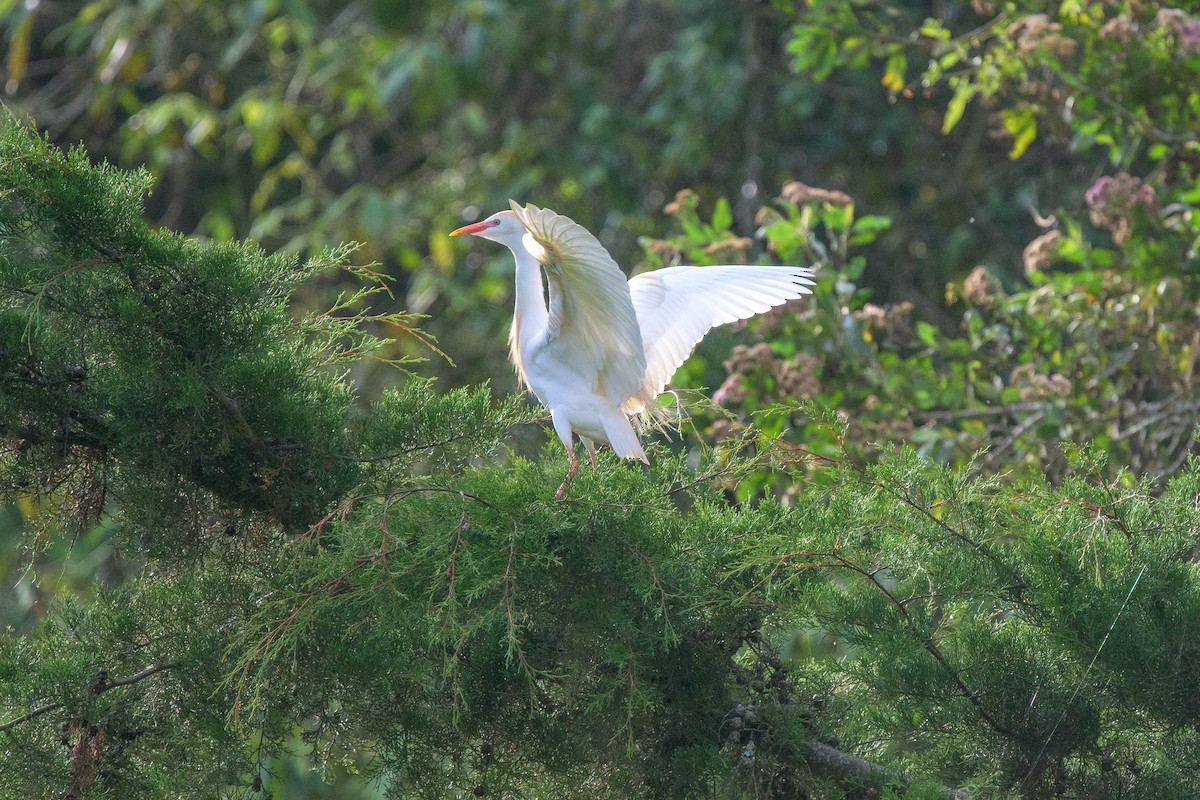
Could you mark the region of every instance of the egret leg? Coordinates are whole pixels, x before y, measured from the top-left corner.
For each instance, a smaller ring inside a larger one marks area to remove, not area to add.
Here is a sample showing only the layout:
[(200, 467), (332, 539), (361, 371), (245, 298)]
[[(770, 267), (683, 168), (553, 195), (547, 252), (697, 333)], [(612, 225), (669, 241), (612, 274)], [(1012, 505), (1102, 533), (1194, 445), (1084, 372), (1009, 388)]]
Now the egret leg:
[(578, 470), (579, 462), (572, 449), (568, 449), (568, 453), (570, 457), (570, 465), (568, 473), (563, 483), (559, 486), (555, 496), (556, 500), (560, 501), (564, 499), (568, 487)]
[(553, 427), (564, 445), (570, 458), (570, 466), (567, 476), (556, 492), (556, 500), (562, 500), (565, 496), (568, 486), (578, 470), (579, 463), (574, 451), (572, 443), (572, 432), (570, 424), (565, 415), (552, 408), (551, 413)]
[(595, 442), (587, 437), (580, 436), (580, 441), (583, 443), (587, 450), (589, 455), (593, 471), (597, 470), (597, 462), (595, 452)]

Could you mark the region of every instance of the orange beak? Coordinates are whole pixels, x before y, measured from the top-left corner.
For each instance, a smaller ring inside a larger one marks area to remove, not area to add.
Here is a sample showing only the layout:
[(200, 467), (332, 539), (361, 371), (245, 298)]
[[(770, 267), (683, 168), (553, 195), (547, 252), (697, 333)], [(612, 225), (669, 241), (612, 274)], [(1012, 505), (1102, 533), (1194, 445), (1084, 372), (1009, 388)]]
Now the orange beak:
[(491, 226), (488, 224), (487, 220), (467, 225), (450, 232), (449, 236), (458, 236), (468, 234), (475, 234)]

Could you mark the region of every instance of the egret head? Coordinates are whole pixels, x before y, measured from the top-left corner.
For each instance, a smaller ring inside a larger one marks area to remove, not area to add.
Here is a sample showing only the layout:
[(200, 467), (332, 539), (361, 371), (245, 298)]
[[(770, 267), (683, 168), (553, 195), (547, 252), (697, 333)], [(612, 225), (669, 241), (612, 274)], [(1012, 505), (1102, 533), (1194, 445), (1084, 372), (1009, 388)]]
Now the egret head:
[(514, 250), (520, 244), (527, 231), (512, 210), (502, 210), (483, 220), (454, 230), (448, 235), (453, 236), (469, 234), (501, 243)]

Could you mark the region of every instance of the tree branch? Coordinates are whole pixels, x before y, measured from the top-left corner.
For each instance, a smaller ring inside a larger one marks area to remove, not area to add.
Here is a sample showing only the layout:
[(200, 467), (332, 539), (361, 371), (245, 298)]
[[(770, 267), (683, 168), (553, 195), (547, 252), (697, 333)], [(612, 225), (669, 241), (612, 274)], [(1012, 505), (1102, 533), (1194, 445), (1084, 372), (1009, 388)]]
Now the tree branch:
[[(804, 758), (813, 775), (843, 784), (850, 783), (859, 786), (878, 788), (891, 784), (909, 785), (911, 781), (902, 773), (840, 750), (822, 742), (812, 741), (808, 746)], [(941, 796), (947, 800), (967, 800), (970, 796), (968, 790), (944, 787), (939, 788)]]
[(966, 419), (1019, 414), (1040, 411), (1044, 412), (1048, 404), (1040, 401), (1003, 404), (978, 408), (942, 410), (915, 412), (913, 416), (915, 420), (928, 422), (947, 421), (958, 421)]
[[(175, 668), (174, 663), (164, 662), (152, 664), (140, 671), (126, 677), (108, 680), (102, 672), (100, 677), (89, 689), (89, 695), (95, 697), (111, 689), (136, 683), (154, 674)], [(23, 715), (0, 725), (0, 733), (8, 731), (20, 724), (62, 707), (64, 703), (56, 701), (35, 708)]]
[(169, 662), (158, 663), (153, 664), (134, 674), (123, 678), (114, 679), (103, 684), (98, 688), (95, 694), (99, 694), (116, 687), (128, 685), (138, 682), (154, 674), (173, 669), (175, 665)]

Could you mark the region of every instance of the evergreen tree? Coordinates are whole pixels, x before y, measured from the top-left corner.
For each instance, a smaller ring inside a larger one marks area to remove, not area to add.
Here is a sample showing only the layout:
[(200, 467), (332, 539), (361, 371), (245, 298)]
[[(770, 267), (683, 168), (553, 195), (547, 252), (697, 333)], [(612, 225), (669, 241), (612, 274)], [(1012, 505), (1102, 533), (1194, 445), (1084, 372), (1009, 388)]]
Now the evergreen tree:
[[(346, 371), (407, 318), (372, 319), (360, 294), (340, 298), (329, 313), (295, 316), (288, 302), (302, 281), (343, 263), (344, 250), (303, 265), (248, 244), (212, 245), (150, 228), (140, 219), (148, 178), (91, 164), (81, 150), (64, 155), (9, 118), (0, 129), (0, 493), (32, 510), (24, 557), (99, 525), (121, 557), (125, 578), (59, 604), (30, 631), (0, 638), (0, 798), (253, 797), (282, 792), (279, 770), (297, 753), (327, 781), (390, 797), (950, 797), (1193, 797), (1200, 788), (1196, 638), (1200, 465), (1191, 463), (1164, 486), (1104, 472), (1101, 455), (1079, 448), (1061, 485), (976, 478), (899, 449), (866, 466), (842, 452), (822, 457), (759, 437), (705, 454), (697, 465), (657, 445), (648, 471), (607, 458), (578, 477), (566, 502), (552, 500), (563, 462), (553, 443), (534, 461), (507, 450), (511, 427), (531, 420), (517, 401), (493, 402), (486, 387), (443, 392), (416, 377), (367, 406), (357, 401)], [(803, 482), (788, 502), (730, 503), (727, 492), (743, 474), (770, 468)], [(846, 423), (814, 406), (807, 413), (841, 438)]]

